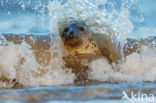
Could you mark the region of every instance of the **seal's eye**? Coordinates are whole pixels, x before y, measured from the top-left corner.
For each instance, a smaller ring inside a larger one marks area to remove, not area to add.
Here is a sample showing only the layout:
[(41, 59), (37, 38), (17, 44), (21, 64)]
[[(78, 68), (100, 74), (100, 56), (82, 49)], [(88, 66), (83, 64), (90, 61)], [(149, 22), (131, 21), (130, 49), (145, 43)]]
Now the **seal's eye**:
[(65, 28), (64, 31), (65, 32), (67, 33), (69, 30), (68, 28)]
[(80, 31), (84, 31), (84, 27), (80, 27)]

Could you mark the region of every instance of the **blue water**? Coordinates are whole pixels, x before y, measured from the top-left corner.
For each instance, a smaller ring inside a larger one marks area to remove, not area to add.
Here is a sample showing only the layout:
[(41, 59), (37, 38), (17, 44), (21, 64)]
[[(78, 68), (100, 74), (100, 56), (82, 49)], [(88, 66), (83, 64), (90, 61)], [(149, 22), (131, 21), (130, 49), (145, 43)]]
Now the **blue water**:
[[(47, 7), (48, 3), (53, 0), (50, 0), (5, 0), (1, 0), (0, 7), (0, 32), (5, 32), (24, 33), (39, 33), (50, 32), (50, 27), (49, 29), (50, 23), (49, 25), (50, 21), (49, 11)], [(131, 0), (127, 0), (128, 2), (126, 6), (128, 7), (129, 11), (129, 18), (132, 23), (134, 27), (132, 32), (130, 36), (138, 37), (143, 36), (154, 36), (156, 32), (155, 28), (156, 26), (155, 21), (156, 23), (156, 11), (155, 13), (156, 7), (155, 8), (156, 3), (155, 0), (134, 0), (134, 2), (133, 3), (129, 2)], [(112, 3), (116, 6), (114, 7), (117, 11), (121, 11), (121, 4), (125, 1), (123, 0), (108, 0), (108, 2)], [(102, 3), (100, 6), (99, 4), (99, 10), (101, 9), (105, 9), (109, 12), (113, 11), (112, 10), (112, 7), (108, 4), (104, 5), (103, 7)], [(63, 6), (67, 1), (68, 3), (68, 0), (59, 0)], [(91, 1), (93, 0), (89, 0)]]
[[(154, 0), (137, 0), (136, 4), (135, 2), (134, 4), (130, 9), (130, 19), (132, 22), (134, 26), (134, 31), (133, 29), (134, 34), (133, 35), (138, 37), (149, 36), (155, 36), (156, 34), (154, 33), (156, 33), (155, 29), (156, 25), (155, 21), (156, 22), (156, 14), (155, 10), (156, 10), (155, 4), (156, 6), (156, 1)], [(141, 31), (140, 28), (144, 28), (144, 31)], [(144, 21), (141, 20), (143, 16), (144, 20)]]
[[(156, 83), (143, 83), (139, 82), (137, 83), (125, 83), (117, 84), (111, 83), (113, 84), (106, 83), (97, 85), (87, 86), (62, 86), (44, 87), (39, 87), (27, 89), (11, 90), (1, 90), (0, 93), (0, 98), (1, 98), (5, 99), (0, 101), (3, 101), (7, 99), (9, 100), (7, 101), (12, 101), (25, 102), (29, 100), (31, 100), (32, 97), (35, 98), (35, 102), (48, 102), (46, 103), (55, 102), (77, 102), (98, 103), (96, 102), (105, 103), (128, 103), (132, 103), (132, 101), (121, 100), (121, 98), (123, 95), (123, 93), (121, 92), (125, 91), (131, 99), (131, 92), (132, 90), (135, 94), (136, 93), (139, 91), (141, 93), (148, 94), (153, 93), (153, 95), (156, 95), (156, 91), (155, 87)], [(149, 102), (151, 101), (133, 101), (136, 103), (153, 103), (156, 101)]]
[[(0, 96), (1, 102), (7, 103), (7, 102), (15, 101), (15, 102), (19, 101), (25, 102), (30, 99), (29, 96), (34, 96), (33, 98), (40, 102), (47, 101), (48, 103), (55, 102), (82, 102), (82, 101), (94, 103), (100, 102), (102, 103), (107, 102), (111, 103), (124, 102), (121, 99), (123, 90), (128, 92), (133, 91), (137, 92), (138, 91), (149, 94), (154, 94), (156, 97), (156, 89), (155, 87), (156, 83), (148, 83), (141, 82), (137, 83), (116, 83), (118, 84), (112, 83), (107, 83), (97, 84), (89, 86), (66, 86), (44, 87), (39, 87), (27, 89), (13, 90), (0, 90)], [(49, 14), (48, 4), (54, 0), (0, 0), (0, 33), (10, 33), (21, 34), (19, 33), (26, 34), (31, 33), (42, 34), (46, 34), (51, 32), (51, 22), (50, 24), (51, 17)], [(128, 9), (129, 13), (128, 17), (133, 25), (133, 29), (127, 37), (134, 37), (139, 38), (147, 36), (156, 36), (156, 0), (136, 0), (132, 3), (128, 0), (127, 0), (127, 4), (123, 6)], [(107, 0), (108, 4), (104, 5), (99, 5), (99, 10), (105, 9), (106, 11), (111, 13), (113, 10), (109, 3), (113, 3), (115, 5), (115, 9), (120, 12), (121, 10), (121, 5), (125, 0)], [(69, 0), (57, 0), (62, 4), (60, 5), (65, 5)], [(93, 0), (89, 0), (90, 2), (94, 2)], [(114, 14), (114, 18), (116, 18), (115, 16)]]

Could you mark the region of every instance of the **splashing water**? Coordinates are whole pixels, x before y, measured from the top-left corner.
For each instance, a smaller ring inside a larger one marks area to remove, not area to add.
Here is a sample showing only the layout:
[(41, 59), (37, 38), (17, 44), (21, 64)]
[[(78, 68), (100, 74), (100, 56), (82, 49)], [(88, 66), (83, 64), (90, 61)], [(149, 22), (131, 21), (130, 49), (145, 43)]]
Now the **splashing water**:
[[(50, 55), (50, 59), (47, 65), (43, 65), (38, 62), (41, 61), (36, 59), (36, 53), (43, 51), (40, 49), (34, 50), (25, 39), (20, 44), (16, 44), (7, 40), (1, 35), (0, 40), (0, 88), (13, 88), (16, 84), (23, 87), (46, 86), (63, 85), (67, 84), (74, 83), (75, 75), (71, 70), (64, 67), (64, 62), (62, 58), (64, 54), (64, 48), (60, 39), (60, 33), (62, 33), (63, 28), (68, 22), (73, 21), (80, 21), (85, 23), (88, 27), (91, 34), (98, 34), (110, 36), (113, 42), (120, 46), (121, 52), (125, 44), (127, 38), (135, 38), (139, 40), (140, 37), (151, 36), (155, 35), (155, 30), (154, 28), (155, 24), (151, 24), (152, 20), (148, 21), (149, 17), (148, 13), (142, 9), (143, 5), (138, 5), (140, 2), (136, 0), (86, 0), (88, 1), (80, 0), (40, 0), (36, 1), (30, 0), (21, 0), (23, 1), (15, 0), (1, 0), (0, 7), (0, 14), (2, 15), (0, 18), (0, 30), (1, 34), (9, 34), (27, 35), (31, 34), (39, 36), (43, 36), (48, 35), (51, 40), (49, 42), (50, 48), (41, 56)], [(122, 85), (122, 82), (156, 82), (156, 49), (146, 46), (142, 46), (140, 52), (135, 52), (127, 56), (118, 64), (114, 63), (110, 64), (105, 58), (101, 58), (93, 61), (89, 64), (88, 79), (96, 80), (103, 82), (109, 82), (112, 86), (111, 82), (116, 82)], [(121, 94), (112, 96), (112, 92), (103, 91), (101, 92), (107, 93), (111, 97), (104, 95), (98, 98), (117, 98), (121, 97)], [(94, 87), (96, 94), (91, 96), (92, 97), (96, 96), (100, 87)], [(108, 87), (103, 86), (101, 87), (108, 90), (113, 90), (112, 88), (108, 88), (109, 84), (107, 84)], [(86, 94), (90, 92), (89, 87), (85, 92)], [(69, 96), (70, 97), (75, 98), (78, 95), (83, 94), (81, 91), (80, 94), (75, 95), (75, 97)], [(154, 41), (150, 44), (156, 45), (156, 41)], [(0, 95), (0, 98), (3, 99), (3, 95)], [(59, 98), (64, 98), (61, 94)], [(148, 8), (149, 3), (145, 4)], [(30, 41), (35, 42), (34, 38)], [(143, 0), (144, 4), (147, 1)], [(11, 97), (7, 94), (9, 99)], [(88, 95), (85, 97), (89, 99)], [(148, 23), (151, 23), (150, 27)], [(42, 46), (37, 48), (43, 48)], [(151, 9), (151, 13), (153, 12)]]
[[(22, 42), (22, 44), (18, 44), (10, 43), (6, 46), (5, 45), (0, 47), (0, 54), (1, 62), (0, 66), (1, 70), (1, 84), (3, 80), (4, 79), (8, 79), (8, 81), (10, 81), (7, 85), (5, 80), (4, 83), (1, 87), (5, 86), (7, 87), (8, 86), (10, 87), (16, 83), (11, 80), (17, 79), (16, 80), (18, 81), (15, 81), (18, 82), (24, 86), (46, 86), (63, 84), (72, 83), (74, 76), (70, 71), (65, 71), (67, 70), (62, 69), (63, 62), (62, 57), (62, 48), (61, 42), (55, 41), (56, 44), (51, 46), (51, 48), (49, 49), (50, 53), (52, 60), (50, 61), (49, 65), (41, 65), (36, 61), (35, 54), (38, 56), (36, 52), (40, 52), (38, 51), (32, 50), (30, 46), (26, 42)], [(45, 54), (48, 53), (49, 53), (48, 51), (45, 51), (46, 53), (42, 54), (41, 53), (38, 55), (42, 55), (45, 56), (49, 54)]]

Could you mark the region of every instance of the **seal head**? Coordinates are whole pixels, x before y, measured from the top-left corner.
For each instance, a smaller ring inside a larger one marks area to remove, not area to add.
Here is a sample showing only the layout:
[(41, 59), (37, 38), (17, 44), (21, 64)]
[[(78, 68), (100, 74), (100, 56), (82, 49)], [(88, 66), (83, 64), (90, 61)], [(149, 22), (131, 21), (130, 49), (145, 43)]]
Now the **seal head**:
[(62, 36), (62, 40), (63, 39), (65, 44), (69, 46), (74, 47), (81, 45), (83, 43), (84, 35), (82, 34), (89, 34), (84, 32), (88, 32), (88, 30), (85, 24), (80, 22), (72, 22), (66, 25), (64, 30), (61, 36)]

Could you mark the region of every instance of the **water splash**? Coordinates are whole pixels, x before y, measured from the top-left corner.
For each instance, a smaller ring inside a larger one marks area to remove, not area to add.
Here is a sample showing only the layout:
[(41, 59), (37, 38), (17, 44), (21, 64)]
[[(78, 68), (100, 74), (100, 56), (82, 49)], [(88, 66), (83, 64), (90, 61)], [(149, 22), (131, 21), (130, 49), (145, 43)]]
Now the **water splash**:
[[(126, 38), (130, 36), (132, 32), (135, 28), (130, 18), (130, 9), (132, 4), (135, 3), (135, 0), (90, 0), (86, 1), (82, 0), (72, 0), (54, 0), (52, 1), (48, 0), (45, 2), (39, 0), (39, 1), (28, 0), (28, 2), (23, 0), (21, 1), (17, 0), (13, 1), (9, 0), (1, 0), (1, 10), (3, 15), (0, 19), (1, 21), (0, 32), (7, 33), (25, 33), (23, 34), (32, 33), (40, 33), (47, 34), (47, 32), (51, 32), (56, 37), (58, 41), (53, 41), (53, 45), (51, 47), (49, 52), (56, 53), (60, 53), (56, 58), (52, 58), (48, 66), (43, 66), (39, 65), (35, 58), (34, 53), (35, 51), (32, 50), (28, 44), (23, 41), (22, 44), (17, 44), (6, 42), (7, 46), (4, 45), (0, 46), (0, 70), (1, 72), (0, 77), (1, 81), (0, 83), (0, 87), (5, 87), (9, 88), (13, 86), (17, 82), (24, 86), (39, 86), (43, 85), (45, 86), (65, 84), (72, 83), (75, 78), (74, 74), (69, 70), (67, 71), (64, 67), (63, 69), (64, 64), (62, 58), (63, 52), (63, 48), (59, 39), (59, 35), (62, 31), (65, 24), (71, 21), (81, 21), (86, 23), (89, 29), (92, 34), (104, 34), (110, 36), (110, 31), (113, 32), (113, 36), (112, 40), (115, 41), (114, 38), (124, 44)], [(118, 64), (109, 64), (105, 58), (100, 59), (92, 61), (89, 65), (90, 69), (88, 73), (90, 79), (102, 81), (140, 81), (155, 81), (156, 55), (155, 51), (148, 48), (142, 48), (141, 54), (134, 53), (126, 57), (125, 62)], [(145, 20), (141, 19), (141, 23)], [(59, 49), (55, 51), (55, 47)], [(12, 6), (16, 4), (16, 7)], [(142, 76), (144, 78), (138, 78)], [(5, 13), (7, 10), (7, 14)]]
[(109, 65), (109, 64), (106, 59), (100, 59), (93, 61), (90, 65), (89, 78), (92, 79), (103, 81), (120, 82), (138, 82), (143, 81), (148, 82), (146, 81), (151, 82), (156, 81), (156, 75), (155, 77), (156, 69), (156, 51), (148, 47), (142, 47), (141, 53), (132, 53), (131, 55), (127, 56), (125, 61), (121, 63), (113, 65)]
[[(50, 12), (49, 13), (49, 14), (51, 18), (51, 25), (52, 29), (50, 30), (54, 31), (58, 29), (58, 27), (63, 27), (64, 24), (66, 24), (71, 21), (80, 21), (85, 22), (88, 26), (92, 34), (93, 33), (97, 33), (109, 35), (108, 31), (113, 30), (115, 31), (115, 34), (114, 34), (117, 39), (124, 39), (130, 34), (133, 29), (133, 26), (131, 22), (128, 17), (129, 17), (129, 13), (128, 9), (129, 9), (131, 3), (124, 2), (119, 0), (120, 1), (115, 2), (110, 0), (94, 0), (85, 1), (81, 0), (77, 1), (67, 1), (67, 0), (63, 3), (56, 0), (53, 0), (55, 1), (49, 3), (48, 7)], [(120, 4), (120, 6), (118, 8), (116, 3)]]
[[(56, 40), (55, 42), (55, 39), (52, 43), (51, 47), (49, 50), (50, 54), (50, 58), (52, 58), (47, 66), (42, 65), (37, 62), (37, 58), (35, 56), (36, 52), (40, 52), (41, 51), (32, 50), (31, 46), (27, 44), (24, 40), (21, 44), (15, 44), (11, 42), (4, 42), (6, 43), (4, 46), (4, 44), (0, 46), (0, 70), (1, 72), (0, 77), (1, 83), (0, 88), (12, 88), (17, 83), (25, 87), (38, 86), (47, 86), (63, 84), (68, 84), (73, 82), (74, 78), (75, 78), (73, 72), (72, 74), (70, 70), (65, 70), (67, 69), (63, 68), (64, 63), (62, 59), (63, 52), (61, 44), (62, 45), (60, 41)], [(45, 55), (41, 54), (39, 55), (43, 55), (43, 56)], [(48, 54), (48, 51), (44, 51), (47, 52)], [(45, 56), (47, 55), (46, 53)]]

